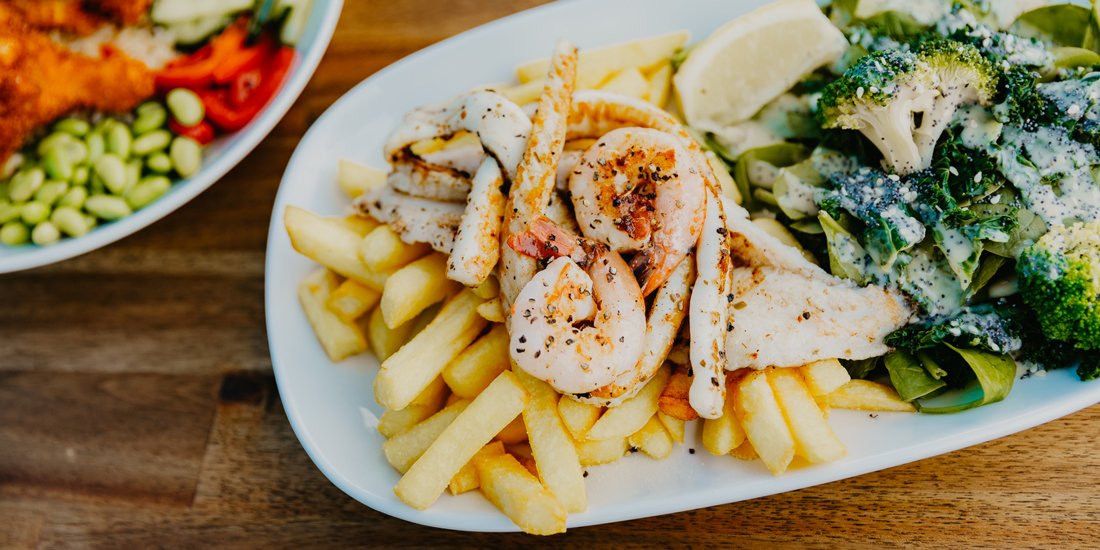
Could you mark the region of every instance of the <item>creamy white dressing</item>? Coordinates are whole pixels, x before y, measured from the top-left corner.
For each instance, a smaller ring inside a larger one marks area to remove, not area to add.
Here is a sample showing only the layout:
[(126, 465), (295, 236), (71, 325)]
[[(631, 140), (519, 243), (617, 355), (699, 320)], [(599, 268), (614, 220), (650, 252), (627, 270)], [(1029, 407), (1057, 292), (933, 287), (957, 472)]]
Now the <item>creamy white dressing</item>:
[(1004, 125), (992, 117), (988, 110), (977, 104), (961, 106), (956, 112), (954, 119), (955, 123), (961, 128), (960, 137), (964, 146), (973, 149), (983, 149), (996, 142), (1000, 135)]

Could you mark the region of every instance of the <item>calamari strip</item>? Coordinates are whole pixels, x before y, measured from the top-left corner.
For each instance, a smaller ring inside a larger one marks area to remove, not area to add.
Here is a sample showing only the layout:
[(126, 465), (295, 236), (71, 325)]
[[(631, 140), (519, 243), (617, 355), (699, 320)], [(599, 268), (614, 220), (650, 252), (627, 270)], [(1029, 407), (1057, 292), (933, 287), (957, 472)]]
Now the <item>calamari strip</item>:
[(491, 274), (499, 259), (500, 247), (500, 234), (506, 200), (501, 191), (503, 183), (502, 173), (495, 159), (485, 158), (477, 171), (472, 182), (472, 188), (467, 197), (465, 212), (454, 239), (454, 244), (448, 260), (448, 278), (472, 287), (481, 284)]
[(437, 201), (415, 197), (402, 193), (387, 185), (367, 193), (355, 200), (354, 207), (360, 211), (388, 225), (399, 234), (402, 240), (409, 243), (424, 242), (439, 252), (450, 253), (452, 248), (456, 232), (462, 220), (464, 208), (460, 203)]
[(728, 233), (723, 206), (715, 187), (707, 187), (706, 217), (696, 252), (698, 274), (692, 292), (690, 303), (689, 329), (691, 334), (690, 355), (693, 376), (689, 397), (690, 406), (703, 418), (719, 418), (723, 413), (725, 390), (725, 345), (729, 319), (729, 307), (728, 296), (732, 266), (730, 257)]

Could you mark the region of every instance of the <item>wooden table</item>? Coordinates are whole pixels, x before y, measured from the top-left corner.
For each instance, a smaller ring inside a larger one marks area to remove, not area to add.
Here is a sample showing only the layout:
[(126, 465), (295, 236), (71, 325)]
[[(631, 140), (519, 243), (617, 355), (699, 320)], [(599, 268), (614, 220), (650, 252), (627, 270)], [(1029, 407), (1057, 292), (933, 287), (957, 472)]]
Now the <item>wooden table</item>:
[[(458, 533), (421, 527), (376, 513), (340, 492), (315, 468), (291, 432), (273, 382), (264, 325), (263, 288), (265, 238), (273, 200), (284, 166), (303, 132), (333, 101), (363, 78), (405, 55), (455, 33), (537, 3), (532, 0), (458, 0), (443, 8), (429, 0), (375, 1), (347, 0), (336, 36), (314, 79), (285, 119), (255, 152), (210, 191), (142, 233), (69, 262), (0, 278), (0, 547), (45, 546), (386, 546), (526, 544), (533, 540), (525, 536)], [(1027, 432), (918, 463), (802, 491), (685, 513), (572, 531), (549, 542), (625, 546), (707, 544), (746, 546), (1097, 546), (1100, 529), (1100, 407), (1094, 407)]]

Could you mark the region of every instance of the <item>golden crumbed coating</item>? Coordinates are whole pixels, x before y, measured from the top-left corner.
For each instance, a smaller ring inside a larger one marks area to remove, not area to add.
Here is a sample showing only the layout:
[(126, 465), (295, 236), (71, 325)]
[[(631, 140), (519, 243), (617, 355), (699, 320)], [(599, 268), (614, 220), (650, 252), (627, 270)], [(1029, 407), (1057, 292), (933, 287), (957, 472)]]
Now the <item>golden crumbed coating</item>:
[(58, 30), (82, 36), (91, 33), (106, 23), (113, 22), (126, 26), (140, 23), (148, 12), (153, 0), (0, 0), (0, 22), (15, 18), (24, 21), (32, 27), (43, 30)]

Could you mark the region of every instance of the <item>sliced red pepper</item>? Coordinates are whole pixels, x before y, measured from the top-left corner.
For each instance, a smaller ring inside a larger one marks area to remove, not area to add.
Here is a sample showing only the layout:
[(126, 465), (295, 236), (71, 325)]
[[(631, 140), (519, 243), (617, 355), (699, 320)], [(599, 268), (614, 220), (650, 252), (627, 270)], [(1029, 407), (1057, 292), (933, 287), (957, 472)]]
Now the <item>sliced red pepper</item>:
[(205, 106), (208, 119), (223, 130), (231, 132), (242, 128), (255, 118), (277, 92), (285, 79), (294, 60), (295, 50), (289, 47), (281, 47), (265, 65), (259, 83), (252, 91), (251, 95), (240, 105), (234, 105), (230, 91), (223, 89), (215, 90), (207, 89), (199, 92)]
[(215, 70), (243, 48), (244, 41), (247, 36), (243, 22), (240, 21), (228, 27), (205, 46), (191, 55), (171, 62), (156, 75), (156, 84), (163, 89), (185, 87), (194, 89), (213, 83)]
[(213, 126), (208, 122), (204, 120), (193, 126), (185, 126), (174, 119), (169, 120), (169, 128), (174, 134), (182, 136), (188, 137), (203, 145), (207, 145), (212, 142), (215, 136), (215, 131)]
[(213, 70), (213, 81), (219, 84), (228, 84), (238, 76), (249, 70), (260, 68), (266, 60), (270, 58), (275, 48), (275, 43), (266, 35), (260, 42), (253, 46), (243, 48), (238, 51), (230, 53), (224, 61)]
[(237, 77), (233, 79), (230, 90), (230, 99), (235, 106), (240, 107), (246, 104), (251, 97), (262, 82), (263, 78), (262, 68), (258, 67), (241, 73)]

